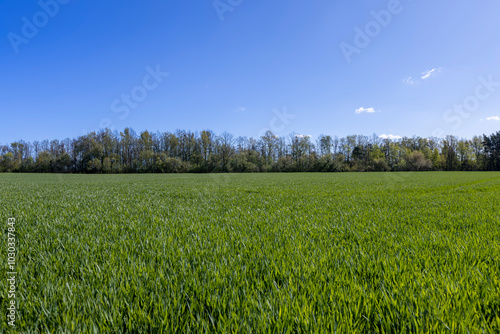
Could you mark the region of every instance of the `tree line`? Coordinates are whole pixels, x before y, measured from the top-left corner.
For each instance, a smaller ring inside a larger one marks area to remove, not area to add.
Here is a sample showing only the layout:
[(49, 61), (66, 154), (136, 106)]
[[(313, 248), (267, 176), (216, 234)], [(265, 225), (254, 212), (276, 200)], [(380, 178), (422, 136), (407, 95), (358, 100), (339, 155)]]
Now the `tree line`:
[(314, 143), (311, 137), (293, 133), (287, 136), (277, 136), (269, 131), (259, 138), (236, 137), (226, 131), (218, 135), (209, 130), (194, 132), (182, 130), (152, 133), (144, 131), (139, 134), (127, 127), (122, 133), (105, 129), (92, 132), (73, 139), (26, 142), (22, 140), (6, 145), (0, 145), (0, 172), (67, 173), (181, 173), (188, 172), (199, 173), (222, 172), (324, 172), (375, 171), (500, 171), (500, 131), (490, 135), (475, 136), (471, 139), (460, 139), (454, 136), (439, 138), (406, 137), (395, 139), (383, 139), (377, 136), (350, 135), (342, 138), (321, 134)]

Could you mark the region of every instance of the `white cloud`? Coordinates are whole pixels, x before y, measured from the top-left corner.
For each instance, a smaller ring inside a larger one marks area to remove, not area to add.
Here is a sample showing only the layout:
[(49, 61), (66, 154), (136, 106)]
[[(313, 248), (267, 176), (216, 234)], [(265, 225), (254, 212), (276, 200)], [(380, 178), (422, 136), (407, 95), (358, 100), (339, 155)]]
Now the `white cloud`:
[(414, 85), (416, 83), (413, 78), (414, 77), (409, 77), (405, 79), (404, 78), (403, 82), (409, 85)]
[(400, 136), (389, 134), (390, 135), (383, 134), (382, 135), (378, 137), (384, 139), (388, 139), (395, 140), (403, 138)]
[(423, 72), (421, 78), (423, 80), (425, 80), (438, 73), (441, 71), (441, 68), (434, 68), (430, 70), (428, 70)]
[(309, 135), (303, 135), (297, 134), (299, 135), (295, 135), (295, 138), (310, 138), (313, 136)]
[(238, 107), (236, 110), (236, 112), (242, 112), (246, 111), (246, 108), (244, 107)]
[(486, 118), (487, 121), (500, 121), (500, 116), (494, 116)]
[(436, 74), (441, 72), (442, 68), (440, 67), (438, 68), (433, 68), (429, 70), (422, 72), (419, 78), (415, 78), (411, 76), (407, 77), (408, 78), (403, 79), (403, 83), (410, 85), (414, 85), (419, 83), (421, 80), (425, 80), (430, 78), (431, 77), (436, 75)]
[(373, 113), (375, 112), (374, 108), (364, 108), (362, 107), (355, 110), (356, 115), (357, 114), (364, 113), (364, 112), (369, 113)]

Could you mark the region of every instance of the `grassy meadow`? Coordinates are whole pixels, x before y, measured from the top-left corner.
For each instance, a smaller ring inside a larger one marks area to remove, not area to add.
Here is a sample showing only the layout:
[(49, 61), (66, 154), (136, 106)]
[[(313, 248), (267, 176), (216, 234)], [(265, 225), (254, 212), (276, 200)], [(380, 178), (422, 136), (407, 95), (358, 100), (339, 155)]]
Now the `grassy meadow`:
[[(353, 332), (415, 333), (424, 332), (500, 332), (500, 172), (424, 172), (414, 173), (187, 174), (97, 175), (0, 174), (0, 215), (3, 229), (1, 258), (3, 273), (7, 273), (7, 218), (16, 217), (17, 251), (17, 331), (24, 333), (143, 333), (264, 332), (268, 333)], [(0, 283), (0, 306), (5, 316), (7, 307), (7, 282), (4, 274)], [(7, 319), (2, 315), (0, 332), (7, 331)]]

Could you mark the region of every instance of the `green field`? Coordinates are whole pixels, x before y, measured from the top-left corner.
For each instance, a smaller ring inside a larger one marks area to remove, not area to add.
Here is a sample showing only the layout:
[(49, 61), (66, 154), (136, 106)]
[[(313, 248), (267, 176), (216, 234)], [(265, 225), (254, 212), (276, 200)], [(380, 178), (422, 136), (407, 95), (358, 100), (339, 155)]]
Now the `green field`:
[(500, 332), (500, 172), (437, 172), (430, 173), (251, 174), (159, 175), (56, 175), (0, 174), (3, 272), (0, 288), (2, 315), (0, 333), (7, 329), (7, 218), (16, 217), (17, 251), (17, 331), (22, 332), (140, 333), (263, 332), (384, 332), (388, 333), (429, 332)]

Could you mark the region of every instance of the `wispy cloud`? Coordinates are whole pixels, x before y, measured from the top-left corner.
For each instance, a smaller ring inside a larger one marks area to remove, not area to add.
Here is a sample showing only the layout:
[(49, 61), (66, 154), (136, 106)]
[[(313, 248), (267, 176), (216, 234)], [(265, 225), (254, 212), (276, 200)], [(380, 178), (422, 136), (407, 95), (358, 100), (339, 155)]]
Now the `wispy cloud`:
[(246, 108), (244, 107), (238, 107), (236, 110), (236, 112), (245, 112), (246, 110)]
[(438, 68), (433, 68), (429, 70), (427, 70), (421, 73), (420, 76), (416, 78), (412, 76), (406, 77), (408, 78), (403, 79), (403, 83), (407, 84), (408, 85), (413, 85), (417, 84), (421, 81), (426, 80), (438, 74), (443, 69), (440, 67)]
[(303, 135), (297, 134), (296, 136), (295, 134), (295, 138), (310, 138), (313, 136), (309, 135)]
[(500, 121), (500, 116), (494, 116), (486, 118), (487, 121)]
[(409, 77), (405, 79), (404, 78), (403, 82), (409, 85), (414, 85), (416, 83), (414, 79), (412, 78), (414, 77)]
[(421, 80), (425, 80), (438, 73), (441, 71), (441, 68), (433, 68), (433, 69), (422, 72)]
[(366, 108), (362, 107), (355, 110), (356, 115), (357, 114), (364, 113), (373, 113), (375, 112), (374, 108), (370, 107), (371, 108)]
[(390, 134), (389, 135), (383, 134), (379, 136), (379, 138), (386, 139), (397, 140), (395, 139), (400, 139), (403, 137), (399, 136)]

